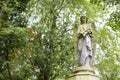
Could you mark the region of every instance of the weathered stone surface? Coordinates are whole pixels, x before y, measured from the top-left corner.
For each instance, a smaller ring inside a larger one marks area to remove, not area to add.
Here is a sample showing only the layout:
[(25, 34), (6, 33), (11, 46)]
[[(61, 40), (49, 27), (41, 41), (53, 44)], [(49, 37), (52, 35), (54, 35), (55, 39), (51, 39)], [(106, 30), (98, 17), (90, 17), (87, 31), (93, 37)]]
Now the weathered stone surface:
[(74, 73), (69, 80), (99, 80), (99, 76), (95, 74), (94, 70), (90, 67), (88, 66), (80, 66), (82, 67), (78, 67), (76, 70), (75, 72), (74, 70)]

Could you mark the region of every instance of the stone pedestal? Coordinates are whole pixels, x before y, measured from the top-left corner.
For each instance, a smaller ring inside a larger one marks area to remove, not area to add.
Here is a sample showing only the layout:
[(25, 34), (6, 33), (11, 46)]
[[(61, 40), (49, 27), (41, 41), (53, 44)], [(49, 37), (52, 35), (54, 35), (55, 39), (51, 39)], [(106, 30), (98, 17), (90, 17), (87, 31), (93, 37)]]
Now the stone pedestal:
[(82, 67), (78, 67), (76, 70), (75, 72), (74, 70), (74, 73), (69, 80), (100, 80), (98, 75), (96, 75), (94, 71), (91, 67), (87, 66), (80, 66)]

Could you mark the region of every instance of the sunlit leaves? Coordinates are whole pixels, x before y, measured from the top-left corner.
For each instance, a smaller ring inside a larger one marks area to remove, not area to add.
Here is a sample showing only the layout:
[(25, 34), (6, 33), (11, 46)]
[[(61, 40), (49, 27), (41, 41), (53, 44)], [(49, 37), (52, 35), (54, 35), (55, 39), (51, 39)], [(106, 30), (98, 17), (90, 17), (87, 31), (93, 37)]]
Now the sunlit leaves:
[(110, 16), (109, 22), (107, 23), (109, 27), (110, 26), (113, 30), (118, 31), (120, 30), (120, 10), (116, 10), (118, 11), (112, 13)]
[(0, 28), (3, 27), (1, 28), (6, 27), (10, 27), (11, 25), (16, 27), (20, 26), (18, 27), (26, 27), (27, 20), (24, 14), (23, 15), (23, 11), (25, 11), (27, 6), (27, 2), (28, 4), (29, 0), (23, 0), (25, 1), (17, 0), (11, 0), (9, 1), (4, 0), (0, 1)]
[(115, 32), (110, 29), (106, 28), (104, 28), (98, 31), (99, 34), (98, 41), (98, 42), (100, 46), (100, 51), (96, 52), (98, 53), (97, 56), (96, 60), (97, 60), (99, 61), (97, 65), (96, 66), (99, 70), (101, 76), (101, 80), (114, 80), (114, 79), (118, 80), (120, 79), (119, 75), (120, 75), (119, 73), (120, 67), (119, 63), (120, 65), (119, 61), (120, 55), (119, 56), (120, 49), (119, 51), (120, 41), (119, 43), (120, 36), (117, 36), (120, 34), (119, 32)]

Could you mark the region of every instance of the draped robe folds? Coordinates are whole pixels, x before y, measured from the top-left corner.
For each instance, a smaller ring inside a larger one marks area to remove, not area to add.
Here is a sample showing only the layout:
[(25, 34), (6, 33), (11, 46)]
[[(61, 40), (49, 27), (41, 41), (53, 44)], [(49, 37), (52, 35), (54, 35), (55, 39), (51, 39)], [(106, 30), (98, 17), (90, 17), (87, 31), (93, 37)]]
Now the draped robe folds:
[(91, 40), (90, 33), (88, 32), (92, 32), (91, 26), (87, 24), (84, 24), (79, 26), (77, 31), (78, 37), (78, 52), (79, 64), (82, 66), (89, 65), (87, 66), (92, 66), (92, 49)]

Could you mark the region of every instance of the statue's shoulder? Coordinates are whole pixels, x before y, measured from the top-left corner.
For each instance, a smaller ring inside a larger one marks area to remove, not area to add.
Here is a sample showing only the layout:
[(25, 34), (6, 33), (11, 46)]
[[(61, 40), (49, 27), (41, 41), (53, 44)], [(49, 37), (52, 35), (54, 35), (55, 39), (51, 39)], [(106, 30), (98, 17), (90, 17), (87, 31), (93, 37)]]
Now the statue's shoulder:
[(95, 23), (93, 22), (89, 22), (88, 25), (89, 26), (92, 28), (96, 29)]
[(89, 22), (89, 23), (86, 24), (89, 26), (91, 26), (93, 24)]

